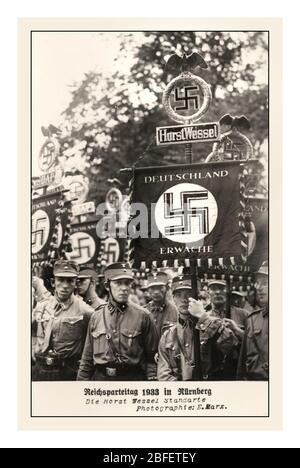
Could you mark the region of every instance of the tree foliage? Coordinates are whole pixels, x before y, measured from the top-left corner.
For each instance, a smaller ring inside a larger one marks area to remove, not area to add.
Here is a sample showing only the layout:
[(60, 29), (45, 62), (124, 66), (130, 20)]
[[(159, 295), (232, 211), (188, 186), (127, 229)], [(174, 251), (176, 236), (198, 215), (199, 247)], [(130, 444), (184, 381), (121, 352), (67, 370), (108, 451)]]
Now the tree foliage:
[[(144, 32), (142, 42), (137, 42), (135, 33), (122, 34), (119, 56), (115, 58), (115, 67), (110, 77), (105, 77), (94, 71), (87, 71), (82, 81), (74, 87), (70, 104), (63, 114), (63, 136), (59, 138), (62, 145), (62, 159), (70, 164), (71, 172), (81, 172), (88, 177), (90, 185), (90, 199), (98, 203), (102, 201), (109, 187), (107, 179), (115, 177), (121, 178), (126, 186), (129, 177), (118, 174), (121, 168), (130, 167), (138, 161), (139, 165), (155, 165), (185, 162), (184, 146), (178, 145), (158, 148), (155, 144), (155, 127), (172, 124), (168, 118), (161, 104), (163, 89), (172, 77), (164, 72), (165, 58), (176, 51), (190, 53), (197, 51), (203, 56), (208, 65), (208, 69), (194, 72), (211, 84), (213, 98), (212, 105), (202, 121), (216, 121), (227, 112), (233, 115), (245, 114), (251, 122), (251, 128), (247, 135), (254, 145), (257, 157), (266, 157), (260, 151), (268, 133), (267, 108), (268, 90), (265, 75), (260, 80), (259, 71), (266, 69), (267, 46), (265, 33), (199, 32), (188, 31), (184, 32)], [(193, 148), (195, 162), (203, 160), (211, 151), (211, 144), (195, 144)], [(124, 65), (130, 59), (130, 70), (124, 70)]]

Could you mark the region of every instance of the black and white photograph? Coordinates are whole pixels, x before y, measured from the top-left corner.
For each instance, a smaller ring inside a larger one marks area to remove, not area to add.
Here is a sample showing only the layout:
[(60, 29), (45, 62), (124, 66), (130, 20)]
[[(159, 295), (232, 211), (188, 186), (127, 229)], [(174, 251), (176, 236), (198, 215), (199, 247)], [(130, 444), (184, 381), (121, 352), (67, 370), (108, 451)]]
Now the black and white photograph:
[[(80, 410), (70, 414), (48, 410), (52, 416), (92, 416), (117, 414), (121, 416), (269, 416), (270, 325), (269, 318), (269, 88), (270, 33), (268, 29), (227, 29), (140, 29), (39, 29), (30, 31), (31, 179), (31, 399), (41, 398), (43, 409), (48, 405), (46, 388), (55, 395), (57, 388), (62, 389), (66, 406), (70, 392), (80, 393)], [(249, 401), (243, 401), (243, 390), (259, 388)], [(108, 407), (108, 401), (117, 395), (120, 403)], [(32, 403), (32, 416), (41, 415)]]

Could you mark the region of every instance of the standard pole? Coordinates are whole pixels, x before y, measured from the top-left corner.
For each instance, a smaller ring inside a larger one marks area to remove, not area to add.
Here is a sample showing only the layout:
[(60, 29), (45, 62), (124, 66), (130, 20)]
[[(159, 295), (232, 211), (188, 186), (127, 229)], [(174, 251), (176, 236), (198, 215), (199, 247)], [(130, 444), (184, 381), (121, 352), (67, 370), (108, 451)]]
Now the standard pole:
[[(200, 348), (200, 334), (198, 329), (194, 326), (193, 330), (194, 346), (194, 351), (195, 367), (193, 373), (193, 380), (198, 381), (202, 380), (202, 368)], [(198, 298), (198, 278), (197, 271), (198, 273), (197, 263), (197, 259), (191, 259), (190, 262), (191, 284), (192, 288), (192, 297), (197, 300)], [(195, 326), (197, 322), (195, 318)]]
[[(198, 329), (194, 326), (193, 331), (194, 347), (194, 351), (195, 367), (193, 373), (193, 380), (198, 381), (202, 380), (202, 367), (201, 363), (200, 342), (200, 334)], [(198, 298), (198, 275), (197, 260), (194, 258), (190, 260), (191, 285), (192, 287), (192, 297), (197, 300)], [(188, 164), (192, 164), (193, 160), (192, 143), (187, 143), (185, 146), (185, 154), (186, 160)], [(195, 325), (196, 325), (197, 321), (195, 319)]]

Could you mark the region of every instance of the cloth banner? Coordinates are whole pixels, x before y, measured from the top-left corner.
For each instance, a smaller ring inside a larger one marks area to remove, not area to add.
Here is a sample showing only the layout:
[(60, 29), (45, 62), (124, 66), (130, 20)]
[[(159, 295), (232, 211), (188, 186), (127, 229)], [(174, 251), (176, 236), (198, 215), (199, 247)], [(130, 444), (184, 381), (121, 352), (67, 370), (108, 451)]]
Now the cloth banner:
[(65, 206), (65, 202), (63, 194), (60, 191), (59, 192), (47, 194), (32, 200), (32, 222), (31, 226), (32, 238), (31, 250), (32, 254), (32, 263), (42, 265), (48, 263), (53, 253), (57, 256), (59, 256), (59, 250), (62, 246), (65, 235), (66, 228), (69, 219), (68, 210)]
[(141, 230), (140, 237), (132, 240), (130, 255), (134, 268), (159, 266), (176, 266), (177, 263), (189, 266), (190, 259), (196, 258), (199, 266), (217, 264), (236, 264), (246, 260), (245, 254), (247, 247), (244, 229), (244, 197), (243, 168), (240, 163), (232, 162), (152, 167), (146, 168), (136, 168), (133, 175), (131, 200), (132, 204), (141, 203), (147, 207), (147, 224), (141, 219)]
[(74, 224), (71, 224), (69, 241), (72, 247), (72, 252), (65, 253), (68, 259), (76, 261), (80, 266), (80, 267), (93, 268), (95, 269), (97, 265), (97, 261), (100, 245), (100, 239), (96, 233), (96, 229), (97, 221), (92, 221), (90, 222), (86, 222)]

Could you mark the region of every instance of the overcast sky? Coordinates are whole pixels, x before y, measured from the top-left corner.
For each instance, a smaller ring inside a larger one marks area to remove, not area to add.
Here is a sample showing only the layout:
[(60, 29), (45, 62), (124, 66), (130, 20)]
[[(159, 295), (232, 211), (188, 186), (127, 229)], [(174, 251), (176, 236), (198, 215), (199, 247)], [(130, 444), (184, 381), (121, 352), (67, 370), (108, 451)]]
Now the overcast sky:
[[(130, 54), (121, 62), (113, 62), (119, 51), (120, 39), (117, 32), (107, 32), (101, 35), (97, 32), (34, 32), (32, 38), (32, 102), (33, 162), (33, 175), (41, 175), (38, 166), (38, 157), (39, 151), (45, 139), (41, 131), (41, 126), (48, 126), (50, 123), (58, 127), (62, 120), (61, 114), (69, 104), (71, 97), (70, 93), (72, 84), (79, 82), (84, 78), (84, 73), (92, 71), (98, 71), (108, 76), (112, 74), (115, 66), (121, 67), (124, 72), (132, 65)], [(267, 82), (267, 67), (257, 70), (256, 82)], [(140, 44), (143, 40), (143, 33), (134, 33), (135, 42)], [(255, 50), (243, 58), (245, 62), (254, 60)], [(231, 33), (237, 36), (245, 33)]]
[(100, 71), (107, 75), (111, 74), (114, 65), (113, 60), (119, 50), (120, 41), (116, 33), (110, 32), (102, 36), (98, 33), (82, 32), (33, 32), (32, 51), (32, 107), (33, 119), (32, 123), (33, 139), (33, 175), (37, 175), (39, 171), (37, 164), (39, 150), (45, 139), (41, 131), (41, 126), (46, 126), (50, 123), (58, 127), (62, 119), (61, 114), (70, 102), (70, 87), (73, 83), (82, 79), (85, 72), (94, 71)]

